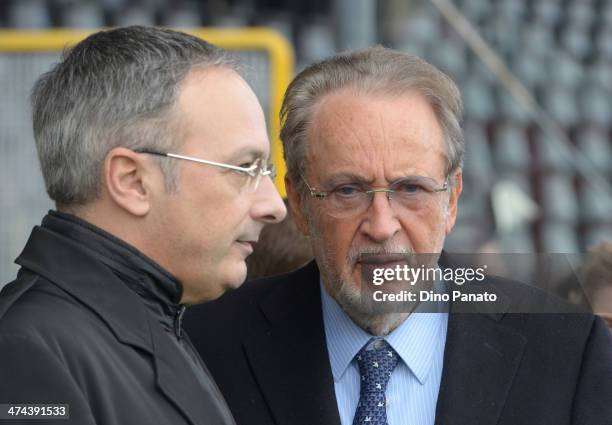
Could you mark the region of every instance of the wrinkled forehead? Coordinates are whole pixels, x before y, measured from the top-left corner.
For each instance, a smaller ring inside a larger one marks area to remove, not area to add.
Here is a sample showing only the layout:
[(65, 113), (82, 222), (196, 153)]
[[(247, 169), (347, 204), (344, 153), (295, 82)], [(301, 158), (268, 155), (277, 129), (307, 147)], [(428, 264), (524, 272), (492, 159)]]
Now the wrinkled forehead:
[(409, 92), (394, 96), (387, 94), (360, 94), (347, 90), (342, 90), (325, 96), (314, 109), (308, 135), (308, 167), (314, 172), (326, 175), (342, 171), (357, 171), (365, 176), (371, 175), (373, 179), (382, 174), (386, 177), (396, 177), (408, 173), (419, 173), (442, 179), (447, 163), (447, 158), (442, 129), (432, 108), (425, 97), (415, 92)]

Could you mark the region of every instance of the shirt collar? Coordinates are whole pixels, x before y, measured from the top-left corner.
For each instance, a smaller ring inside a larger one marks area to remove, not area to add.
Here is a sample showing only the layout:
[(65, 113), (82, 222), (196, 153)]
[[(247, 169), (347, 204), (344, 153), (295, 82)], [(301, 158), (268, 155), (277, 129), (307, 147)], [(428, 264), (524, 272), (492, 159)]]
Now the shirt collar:
[(332, 371), (335, 381), (340, 380), (359, 351), (372, 339), (385, 339), (397, 353), (403, 362), (410, 369), (421, 385), (426, 382), (434, 359), (434, 355), (440, 344), (445, 341), (446, 324), (448, 317), (447, 312), (433, 313), (422, 313), (412, 314), (394, 330), (388, 335), (384, 337), (375, 337), (356, 325), (332, 297), (325, 290), (324, 285), (320, 281), (323, 318), (327, 344)]

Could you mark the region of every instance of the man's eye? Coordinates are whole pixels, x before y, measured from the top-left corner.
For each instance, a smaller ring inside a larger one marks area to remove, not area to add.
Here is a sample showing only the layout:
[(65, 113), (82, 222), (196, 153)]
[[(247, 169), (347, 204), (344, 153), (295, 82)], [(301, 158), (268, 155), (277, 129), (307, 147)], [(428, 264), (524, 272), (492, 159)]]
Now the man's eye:
[(398, 192), (408, 194), (415, 194), (424, 191), (425, 189), (421, 186), (417, 184), (407, 182), (403, 182), (398, 184), (393, 188), (396, 192)]
[(333, 190), (334, 193), (342, 197), (351, 197), (358, 196), (362, 191), (360, 187), (352, 185), (344, 185), (338, 187)]

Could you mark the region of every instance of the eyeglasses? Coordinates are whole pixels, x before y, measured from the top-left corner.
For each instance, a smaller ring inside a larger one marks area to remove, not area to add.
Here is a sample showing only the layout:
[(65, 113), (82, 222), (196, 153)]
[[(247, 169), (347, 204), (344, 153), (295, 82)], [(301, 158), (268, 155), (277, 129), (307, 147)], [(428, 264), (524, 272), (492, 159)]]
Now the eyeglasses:
[(214, 166), (231, 170), (246, 175), (247, 177), (244, 187), (249, 191), (255, 191), (259, 185), (262, 176), (268, 176), (273, 179), (276, 177), (276, 168), (273, 164), (269, 164), (261, 158), (255, 159), (250, 166), (246, 167), (235, 166), (229, 164), (206, 160), (177, 154), (160, 152), (149, 150), (134, 150), (138, 153), (148, 154), (172, 158), (190, 161), (202, 164)]
[(324, 207), (325, 212), (334, 218), (348, 218), (363, 214), (371, 204), (375, 193), (380, 192), (385, 193), (393, 209), (398, 213), (432, 208), (439, 199), (438, 193), (447, 191), (449, 186), (449, 176), (441, 186), (433, 178), (422, 176), (409, 176), (396, 180), (387, 188), (375, 188), (359, 183), (347, 183), (339, 185), (328, 191), (322, 191), (310, 186), (303, 176), (301, 177), (308, 188), (311, 196), (326, 201)]

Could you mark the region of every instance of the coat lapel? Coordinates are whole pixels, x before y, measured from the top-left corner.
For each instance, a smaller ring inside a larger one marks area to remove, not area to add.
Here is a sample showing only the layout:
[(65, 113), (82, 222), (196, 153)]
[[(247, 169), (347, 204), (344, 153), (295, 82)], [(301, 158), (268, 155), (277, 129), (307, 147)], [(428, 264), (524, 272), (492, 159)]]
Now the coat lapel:
[(262, 303), (261, 308), (268, 321), (269, 327), (250, 336), (244, 343), (246, 354), (251, 367), (275, 420), (278, 425), (331, 425), (340, 424), (335, 395), (334, 383), (325, 340), (318, 281), (319, 275), (315, 263), (310, 265), (294, 274), (286, 283), (271, 294)]
[(115, 336), (120, 342), (146, 351), (151, 353), (151, 345), (146, 309), (136, 294), (132, 291), (114, 274), (89, 252), (87, 247), (49, 229), (36, 226), (23, 251), (15, 262), (21, 266), (45, 278), (65, 291), (96, 312), (112, 331)]
[(524, 351), (526, 340), (521, 334), (500, 324), (501, 314), (471, 313), (454, 313), (450, 312), (442, 378), (436, 411), (436, 425), (468, 424), (497, 424)]

